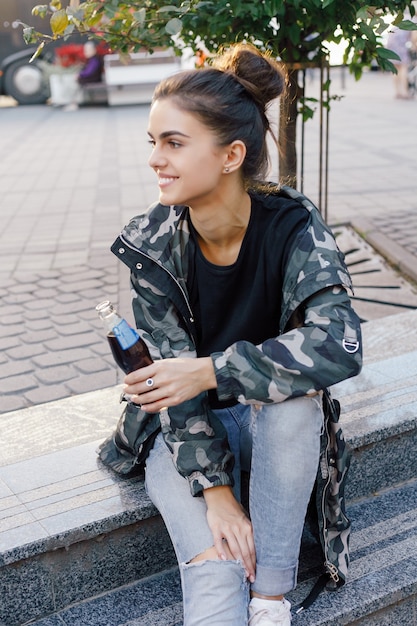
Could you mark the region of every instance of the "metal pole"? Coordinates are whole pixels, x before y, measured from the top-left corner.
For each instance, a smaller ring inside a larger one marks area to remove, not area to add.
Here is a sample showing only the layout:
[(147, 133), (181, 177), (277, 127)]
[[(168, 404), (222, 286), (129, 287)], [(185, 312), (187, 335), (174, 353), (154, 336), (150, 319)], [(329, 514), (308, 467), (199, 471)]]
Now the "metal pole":
[(326, 116), (325, 146), (325, 187), (324, 210), (324, 218), (327, 222), (328, 214), (328, 180), (329, 158), (329, 130), (330, 108), (330, 96), (329, 92), (330, 86), (330, 66), (327, 59), (326, 70), (327, 70), (326, 83), (327, 87), (326, 94), (327, 92), (326, 101), (327, 105)]
[(318, 189), (319, 193), (318, 198), (318, 205), (321, 212), (322, 210), (322, 189), (323, 185), (322, 181), (323, 159), (323, 63), (321, 60), (320, 67), (320, 116), (319, 139), (319, 172)]
[[(301, 132), (301, 150), (300, 173), (300, 190), (302, 194), (304, 191), (304, 163), (305, 131), (305, 122), (304, 117), (302, 114), (301, 125), (302, 125)], [(307, 69), (303, 68), (302, 73), (302, 89), (303, 97), (305, 97), (306, 79), (306, 70)]]

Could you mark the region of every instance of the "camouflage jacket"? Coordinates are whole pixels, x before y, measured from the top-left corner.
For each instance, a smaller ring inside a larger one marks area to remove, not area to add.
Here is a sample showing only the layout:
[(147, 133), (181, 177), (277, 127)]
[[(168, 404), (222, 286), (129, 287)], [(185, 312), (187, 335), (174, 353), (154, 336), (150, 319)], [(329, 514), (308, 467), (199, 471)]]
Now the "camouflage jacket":
[[(284, 188), (278, 193), (265, 194), (263, 201), (275, 207), (282, 197), (302, 202), (309, 214), (307, 225), (295, 240), (285, 271), (279, 335), (257, 346), (241, 340), (222, 352), (211, 355), (218, 384), (217, 393), (220, 400), (235, 398), (240, 402), (258, 404), (277, 402), (319, 390), (357, 374), (361, 367), (360, 323), (350, 304), (346, 289), (351, 289), (351, 281), (341, 253), (330, 230), (324, 223), (318, 210), (302, 195), (289, 188)], [(193, 245), (189, 232), (187, 207), (156, 204), (145, 214), (134, 218), (124, 229), (111, 249), (131, 270), (134, 316), (140, 333), (147, 343), (154, 359), (173, 357), (195, 357), (194, 322), (187, 294), (187, 274), (188, 246)], [(208, 405), (206, 393), (155, 415), (146, 414), (138, 407), (129, 405), (122, 416), (115, 434), (103, 443), (99, 452), (103, 461), (122, 473), (129, 473), (138, 463), (142, 463), (156, 431), (160, 426), (179, 473), (188, 478), (192, 495), (198, 495), (207, 487), (232, 483), (231, 471), (233, 459), (228, 447), (225, 430)]]

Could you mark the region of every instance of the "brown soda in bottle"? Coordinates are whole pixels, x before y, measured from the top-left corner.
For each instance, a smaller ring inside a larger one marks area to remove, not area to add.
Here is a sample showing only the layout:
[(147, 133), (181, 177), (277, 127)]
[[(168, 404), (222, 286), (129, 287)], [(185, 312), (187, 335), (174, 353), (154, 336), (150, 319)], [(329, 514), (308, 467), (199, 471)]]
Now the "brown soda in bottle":
[(107, 333), (107, 338), (114, 358), (118, 366), (127, 374), (142, 367), (149, 365), (153, 362), (146, 344), (134, 328), (129, 325), (127, 321), (120, 316), (110, 301), (105, 301), (96, 306), (96, 310), (100, 318), (104, 323)]

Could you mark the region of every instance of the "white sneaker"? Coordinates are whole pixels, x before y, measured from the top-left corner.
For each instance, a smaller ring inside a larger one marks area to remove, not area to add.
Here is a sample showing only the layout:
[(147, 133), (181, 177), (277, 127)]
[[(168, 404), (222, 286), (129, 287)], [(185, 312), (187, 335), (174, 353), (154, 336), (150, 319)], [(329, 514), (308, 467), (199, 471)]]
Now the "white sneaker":
[(291, 626), (291, 611), (290, 613), (291, 604), (286, 600), (278, 601), (264, 600), (260, 598), (253, 598), (249, 605), (249, 619), (248, 626)]

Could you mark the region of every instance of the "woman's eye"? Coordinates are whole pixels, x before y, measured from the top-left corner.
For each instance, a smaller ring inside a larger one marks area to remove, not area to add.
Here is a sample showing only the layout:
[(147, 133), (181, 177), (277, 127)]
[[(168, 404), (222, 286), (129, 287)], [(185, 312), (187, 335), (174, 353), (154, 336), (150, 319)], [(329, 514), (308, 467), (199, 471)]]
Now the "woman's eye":
[[(181, 147), (182, 144), (179, 142), (172, 140), (171, 140), (167, 142), (169, 143), (168, 144), (171, 148), (176, 149), (180, 147)], [(156, 141), (152, 139), (149, 139), (148, 142), (151, 147), (152, 145), (152, 148), (155, 148), (156, 144)]]

